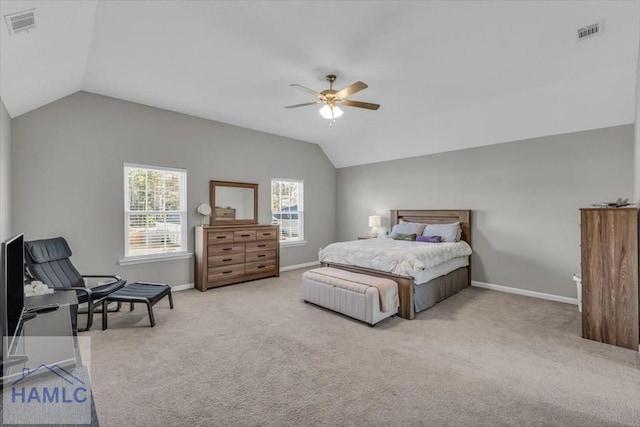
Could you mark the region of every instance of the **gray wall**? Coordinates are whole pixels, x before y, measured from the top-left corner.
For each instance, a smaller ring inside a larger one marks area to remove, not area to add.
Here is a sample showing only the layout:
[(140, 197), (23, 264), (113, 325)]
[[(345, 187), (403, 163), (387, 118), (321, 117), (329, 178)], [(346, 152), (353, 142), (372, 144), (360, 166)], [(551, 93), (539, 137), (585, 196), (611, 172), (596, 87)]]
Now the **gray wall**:
[(117, 262), (124, 255), (123, 162), (183, 168), (188, 170), (189, 249), (193, 250), (194, 235), (193, 226), (201, 224), (201, 217), (194, 209), (203, 202), (209, 203), (209, 179), (259, 183), (259, 218), (261, 223), (270, 223), (270, 180), (274, 177), (304, 180), (306, 224), (306, 246), (281, 249), (281, 267), (316, 261), (318, 249), (335, 240), (335, 203), (336, 171), (317, 144), (311, 144), (84, 92), (77, 93), (13, 119), (13, 228), (24, 232), (28, 240), (62, 235), (67, 238), (74, 252), (73, 261), (83, 273), (115, 272), (130, 280), (158, 281), (175, 285), (194, 282), (193, 260), (177, 260), (118, 267)]
[(11, 132), (11, 119), (1, 98), (0, 99), (0, 242), (11, 236), (12, 231), (11, 226)]
[(375, 164), (338, 169), (337, 192), (338, 220), (338, 239), (347, 240), (368, 232), (367, 216), (374, 214), (383, 215), (383, 225), (389, 225), (389, 209), (472, 209), (473, 280), (569, 297), (576, 297), (575, 285), (571, 278), (580, 268), (579, 208), (594, 202), (632, 196), (634, 168), (634, 125), (622, 126), (501, 144)]

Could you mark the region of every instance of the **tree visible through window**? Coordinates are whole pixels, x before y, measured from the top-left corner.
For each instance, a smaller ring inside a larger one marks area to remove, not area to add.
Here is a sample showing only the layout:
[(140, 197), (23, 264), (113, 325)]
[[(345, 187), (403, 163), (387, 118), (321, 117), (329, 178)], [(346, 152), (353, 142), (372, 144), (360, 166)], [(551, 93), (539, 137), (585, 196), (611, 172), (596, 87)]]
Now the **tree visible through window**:
[(124, 164), (125, 192), (125, 257), (147, 256), (180, 252), (186, 251), (186, 170), (162, 168), (158, 167)]
[(303, 200), (303, 181), (279, 179), (272, 179), (271, 190), (271, 203), (272, 219), (280, 225), (280, 242), (287, 242), (304, 241)]

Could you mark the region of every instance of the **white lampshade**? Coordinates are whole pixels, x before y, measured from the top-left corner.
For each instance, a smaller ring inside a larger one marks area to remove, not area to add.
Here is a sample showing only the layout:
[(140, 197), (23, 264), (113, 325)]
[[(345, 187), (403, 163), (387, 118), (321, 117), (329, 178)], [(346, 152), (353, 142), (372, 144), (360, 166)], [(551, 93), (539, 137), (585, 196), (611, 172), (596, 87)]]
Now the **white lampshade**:
[(338, 118), (343, 115), (343, 111), (337, 106), (332, 106), (328, 104), (325, 104), (319, 111), (323, 118), (331, 120), (332, 119)]
[(369, 216), (369, 227), (380, 227), (381, 225), (381, 217), (376, 215), (371, 215), (373, 216)]

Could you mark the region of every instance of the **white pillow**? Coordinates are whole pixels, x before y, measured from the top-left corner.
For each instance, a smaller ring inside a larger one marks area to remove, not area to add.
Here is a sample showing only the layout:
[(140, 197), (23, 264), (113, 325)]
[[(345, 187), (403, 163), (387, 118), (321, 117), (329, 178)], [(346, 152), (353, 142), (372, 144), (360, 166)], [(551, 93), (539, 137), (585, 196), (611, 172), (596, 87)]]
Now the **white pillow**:
[(412, 234), (421, 235), (424, 228), (425, 228), (425, 224), (405, 222), (395, 225), (394, 226), (389, 236), (389, 237), (394, 238), (398, 234)]
[(427, 224), (422, 233), (422, 236), (441, 236), (443, 242), (459, 242), (461, 238), (461, 233), (460, 222), (449, 224)]

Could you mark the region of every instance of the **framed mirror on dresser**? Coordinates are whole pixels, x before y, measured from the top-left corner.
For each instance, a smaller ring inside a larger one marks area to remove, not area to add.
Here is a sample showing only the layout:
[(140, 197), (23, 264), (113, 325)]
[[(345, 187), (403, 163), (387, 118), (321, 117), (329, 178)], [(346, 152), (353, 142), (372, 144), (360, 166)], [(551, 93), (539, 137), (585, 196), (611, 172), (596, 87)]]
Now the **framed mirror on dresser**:
[(195, 258), (196, 262), (195, 281), (196, 288), (203, 292), (208, 289), (258, 279), (279, 276), (279, 226), (270, 224), (258, 224), (258, 184), (223, 181), (210, 181), (210, 202), (212, 209), (210, 225), (197, 226), (195, 234)]
[(258, 224), (258, 184), (223, 181), (216, 181), (212, 180), (210, 183), (210, 201), (212, 208), (211, 225), (219, 225)]

